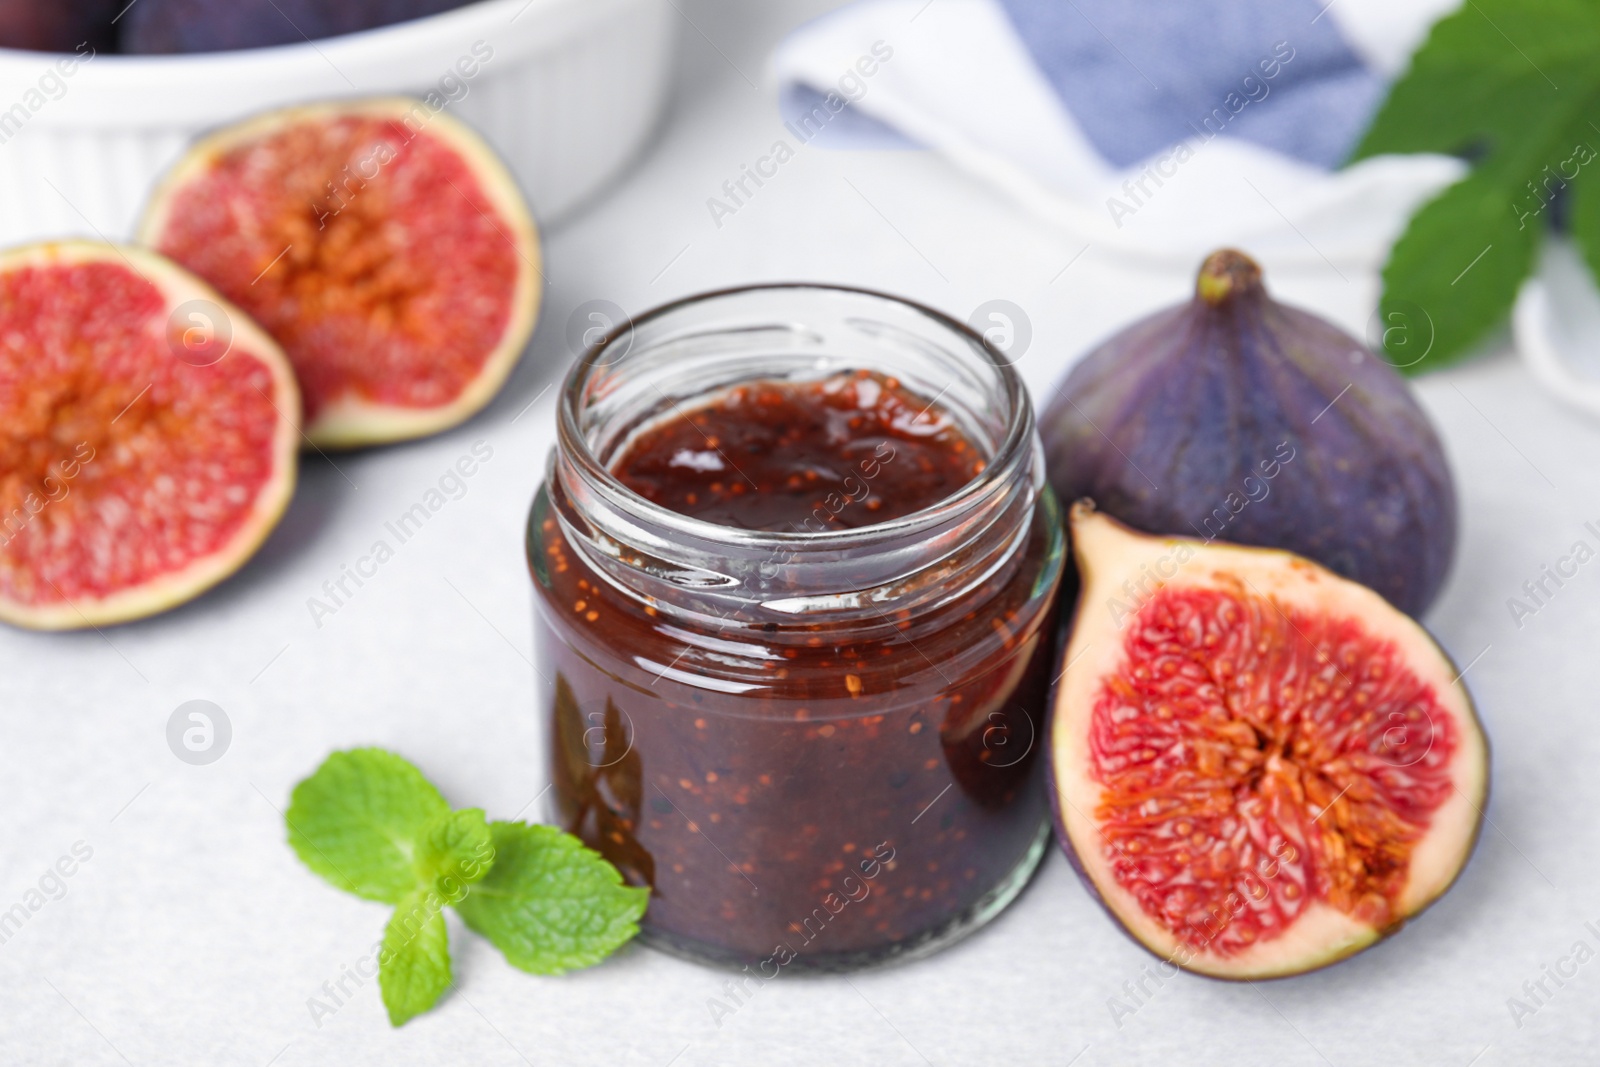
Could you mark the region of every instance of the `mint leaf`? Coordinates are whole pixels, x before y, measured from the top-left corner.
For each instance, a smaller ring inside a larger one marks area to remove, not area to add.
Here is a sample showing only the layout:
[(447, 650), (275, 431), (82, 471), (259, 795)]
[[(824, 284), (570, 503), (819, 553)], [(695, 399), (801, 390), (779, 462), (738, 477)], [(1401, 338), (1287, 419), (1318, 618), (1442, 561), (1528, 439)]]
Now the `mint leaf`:
[(449, 814), (448, 803), (414, 765), (399, 756), (377, 748), (360, 748), (334, 753), (294, 790), (286, 816), (291, 847), (308, 867), (335, 886), (364, 898), (396, 904), (419, 886), (413, 863), (419, 833), (433, 818)]
[(1436, 24), (1389, 95), (1352, 157), (1353, 161), (1384, 153), (1437, 152), (1465, 155), (1477, 163), (1473, 174), (1419, 209), (1393, 250), (1384, 271), (1383, 322), (1425, 313), (1435, 329), (1430, 355), (1422, 361), (1396, 346), (1416, 342), (1415, 330), (1385, 330), (1385, 343), (1393, 362), (1411, 374), (1456, 361), (1504, 320), (1520, 282), (1531, 269), (1552, 196), (1576, 177), (1576, 159), (1593, 159), (1600, 132), (1590, 119), (1600, 114), (1600, 6), (1589, 0), (1473, 0)]
[(451, 983), (451, 968), (448, 947), (448, 935), (440, 898), (430, 890), (418, 890), (403, 897), (386, 927), (379, 956), (379, 981), (382, 998), (392, 1026), (398, 1027), (417, 1015), (432, 1008)]
[(648, 904), (649, 889), (626, 886), (615, 868), (573, 836), (548, 826), (498, 821), (490, 824), (496, 860), (488, 873), (455, 907), (467, 925), (497, 946), (512, 965), (534, 974), (558, 974), (597, 963), (638, 933), (637, 922)]
[(397, 905), (384, 931), (379, 958), (379, 987), (391, 1024), (397, 1027), (434, 1006), (452, 981), (444, 905), (455, 904), (468, 925), (496, 944), (512, 964), (533, 973), (552, 974), (597, 963), (636, 934), (650, 891), (625, 885), (617, 869), (578, 840), (551, 827), (487, 821), (481, 808), (452, 811), (437, 789), (407, 760), (381, 749), (363, 748), (334, 753), (294, 790), (286, 817), (291, 846), (306, 864), (331, 883), (358, 895)]
[(437, 817), (424, 826), (418, 837), (414, 866), (424, 885), (434, 889), (447, 903), (455, 903), (464, 898), (471, 884), (483, 878), (493, 862), (494, 853), (489, 826), (481, 809), (463, 809)]

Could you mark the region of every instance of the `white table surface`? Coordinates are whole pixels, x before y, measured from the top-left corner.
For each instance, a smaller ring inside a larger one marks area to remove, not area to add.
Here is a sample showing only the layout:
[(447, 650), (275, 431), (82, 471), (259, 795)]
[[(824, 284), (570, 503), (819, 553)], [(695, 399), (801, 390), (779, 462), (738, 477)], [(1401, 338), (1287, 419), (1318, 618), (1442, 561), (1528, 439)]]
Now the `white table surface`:
[[(983, 300), (1005, 297), (1027, 309), (1036, 336), (1020, 368), (1038, 396), (1077, 352), (1138, 313), (1185, 296), (1188, 272), (1152, 275), (1086, 252), (1068, 236), (1048, 232), (926, 152), (862, 153), (805, 148), (719, 229), (704, 202), (782, 133), (761, 63), (782, 31), (828, 6), (826, 0), (677, 0), (684, 15), (680, 87), (660, 137), (602, 203), (547, 238), (549, 289), (534, 346), (501, 397), (468, 426), (416, 444), (306, 462), (290, 513), (258, 556), (221, 588), (165, 616), (99, 633), (40, 635), (0, 629), (0, 912), (81, 840), (93, 855), (0, 951), (0, 1062), (24, 1064), (671, 1064), (1271, 1064), (1275, 1065), (1595, 1063), (1600, 963), (1586, 964), (1517, 1027), (1506, 1002), (1580, 941), (1600, 950), (1600, 848), (1600, 709), (1595, 695), (1600, 563), (1585, 568), (1519, 629), (1505, 602), (1600, 519), (1600, 426), (1558, 408), (1506, 352), (1420, 382), (1420, 397), (1441, 428), (1460, 483), (1463, 533), (1452, 580), (1427, 622), (1463, 665), (1495, 744), (1491, 822), (1461, 882), (1423, 918), (1388, 942), (1320, 974), (1252, 986), (1178, 977), (1118, 1025), (1107, 1002), (1154, 961), (1109, 923), (1054, 848), (1030, 890), (985, 931), (929, 960), (849, 979), (784, 977), (717, 1026), (706, 1006), (726, 976), (635, 946), (591, 971), (554, 979), (524, 976), (451, 919), (459, 992), (399, 1032), (387, 1026), (374, 981), (318, 1025), (307, 1000), (371, 949), (387, 913), (321, 883), (286, 848), (281, 811), (291, 787), (333, 748), (378, 743), (414, 758), (454, 802), (511, 818), (545, 787), (521, 527), (552, 438), (551, 386), (569, 362), (565, 320), (582, 301), (606, 298), (634, 311), (698, 289), (757, 280), (822, 279), (892, 289), (964, 317)], [(463, 498), (450, 503), (339, 611), (316, 626), (306, 604), (479, 439), (494, 449)], [(180, 763), (164, 740), (168, 715), (189, 699), (214, 700), (232, 721), (232, 746), (209, 767)], [(1371, 281), (1271, 274), (1273, 289), (1359, 329), (1375, 297)]]

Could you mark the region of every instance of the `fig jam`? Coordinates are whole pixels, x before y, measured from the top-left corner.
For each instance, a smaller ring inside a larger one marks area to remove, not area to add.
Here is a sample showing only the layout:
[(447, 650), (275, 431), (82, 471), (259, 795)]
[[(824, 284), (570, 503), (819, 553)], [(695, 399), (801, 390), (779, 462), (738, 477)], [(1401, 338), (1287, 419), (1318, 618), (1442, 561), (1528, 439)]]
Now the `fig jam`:
[[(1063, 562), (1059, 516), (1036, 468), (1029, 416), (1016, 485), (994, 481), (996, 449), (935, 395), (868, 368), (802, 376), (748, 379), (636, 416), (589, 467), (569, 462), (579, 447), (566, 435), (530, 516), (529, 555), (537, 589), (536, 643), (547, 691), (555, 820), (615, 863), (629, 881), (653, 887), (642, 936), (661, 947), (775, 977), (783, 968), (842, 969), (932, 949), (983, 923), (1020, 891), (1049, 834), (1039, 751), (1052, 662), (1053, 605)], [(642, 526), (673, 531), (696, 566), (674, 559), (677, 543), (640, 534)]]
[(894, 380), (860, 371), (805, 383), (758, 382), (736, 386), (704, 406), (661, 423), (633, 441), (612, 468), (623, 484), (647, 499), (679, 513), (726, 526), (778, 532), (862, 526), (887, 521), (937, 503), (974, 478), (985, 467), (982, 457), (941, 408), (906, 391)]

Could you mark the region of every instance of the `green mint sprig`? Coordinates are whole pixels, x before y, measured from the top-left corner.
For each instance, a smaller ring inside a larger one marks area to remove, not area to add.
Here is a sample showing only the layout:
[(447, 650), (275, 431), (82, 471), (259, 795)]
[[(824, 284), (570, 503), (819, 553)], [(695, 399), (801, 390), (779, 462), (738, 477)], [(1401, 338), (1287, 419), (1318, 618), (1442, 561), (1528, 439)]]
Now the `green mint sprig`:
[[(1590, 0), (1475, 0), (1437, 22), (1390, 93), (1353, 155), (1352, 162), (1381, 154), (1426, 152), (1460, 155), (1475, 161), (1471, 173), (1419, 209), (1392, 250), (1384, 271), (1380, 309), (1385, 348), (1406, 373), (1435, 369), (1458, 360), (1506, 319), (1522, 280), (1530, 273), (1557, 194), (1570, 195), (1570, 228), (1592, 271), (1600, 278), (1600, 169), (1593, 165), (1600, 150), (1600, 8)], [(1418, 359), (1419, 332), (1431, 321), (1431, 350)]]
[(489, 824), (480, 808), (454, 810), (413, 763), (377, 747), (334, 752), (312, 775), (295, 786), (286, 816), (290, 846), (308, 867), (336, 887), (367, 899), (394, 905), (379, 952), (379, 986), (391, 1024), (397, 1027), (433, 1007), (453, 981), (443, 909), (452, 905), (469, 927), (496, 945), (512, 965), (534, 974), (558, 974), (598, 963), (633, 937), (648, 901), (649, 889), (627, 886), (613, 866), (574, 837), (551, 827), (499, 821)]

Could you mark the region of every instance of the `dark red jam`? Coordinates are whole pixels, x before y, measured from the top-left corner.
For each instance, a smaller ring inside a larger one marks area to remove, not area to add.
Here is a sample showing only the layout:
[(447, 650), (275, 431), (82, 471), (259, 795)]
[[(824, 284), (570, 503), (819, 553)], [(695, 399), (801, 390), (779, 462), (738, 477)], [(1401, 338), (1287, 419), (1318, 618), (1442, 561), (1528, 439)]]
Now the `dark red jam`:
[(638, 436), (612, 467), (619, 480), (644, 498), (685, 515), (731, 527), (778, 532), (854, 528), (887, 521), (938, 503), (974, 478), (986, 467), (983, 457), (944, 411), (887, 379), (860, 371), (801, 386), (771, 382), (743, 384)]
[[(1051, 673), (1053, 605), (1061, 567), (1059, 516), (1048, 494), (1028, 514), (1019, 547), (981, 574), (950, 577), (960, 594), (929, 609), (886, 606), (880, 618), (844, 626), (822, 614), (737, 613), (697, 623), (602, 576), (564, 532), (547, 489), (538, 494), (530, 523), (530, 560), (540, 593), (535, 632), (542, 671), (552, 683), (554, 807), (560, 822), (654, 893), (643, 926), (649, 940), (698, 956), (744, 964), (770, 978), (786, 967), (853, 967), (936, 943), (1008, 901), (1042, 849), (1049, 814), (1040, 780), (1043, 715)], [(755, 381), (670, 411), (625, 442), (608, 466), (614, 476), (640, 496), (686, 516), (741, 529), (784, 532), (859, 529), (919, 511), (945, 500), (983, 471), (988, 458), (943, 407), (885, 377), (854, 372), (808, 382)]]

